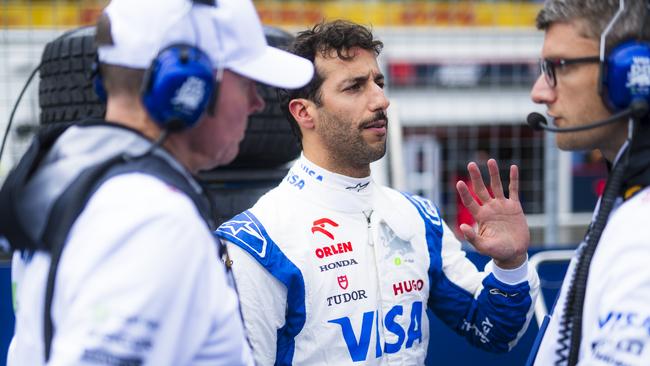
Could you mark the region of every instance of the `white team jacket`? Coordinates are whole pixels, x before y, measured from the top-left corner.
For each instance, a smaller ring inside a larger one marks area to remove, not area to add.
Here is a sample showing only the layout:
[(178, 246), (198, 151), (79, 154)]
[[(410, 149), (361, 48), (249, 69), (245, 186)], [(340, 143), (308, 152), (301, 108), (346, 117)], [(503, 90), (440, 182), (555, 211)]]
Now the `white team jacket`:
[[(191, 199), (182, 192), (153, 176), (139, 173), (129, 173), (113, 177), (103, 183), (93, 195), (71, 229), (59, 263), (51, 311), (55, 328), (49, 365), (142, 365), (153, 366), (252, 365), (253, 361), (240, 318), (235, 290), (228, 283), (228, 278), (218, 257), (214, 239)], [(16, 326), (8, 354), (8, 366), (44, 366), (43, 320), (46, 285), (50, 263), (50, 253), (38, 251), (34, 253), (15, 252), (12, 264)], [(134, 146), (140, 151), (146, 150), (151, 143), (125, 128), (103, 124), (89, 127), (71, 126), (57, 141), (46, 166), (39, 170), (32, 192), (34, 196), (62, 185), (49, 172), (69, 173), (73, 168), (85, 167), (107, 152)], [(43, 209), (41, 204), (26, 213), (32, 216)]]
[[(584, 306), (581, 347), (580, 352), (579, 365), (650, 365), (650, 188), (650, 186), (623, 203), (620, 198), (611, 214), (606, 227), (601, 237), (590, 267)], [(535, 359), (535, 365), (554, 365), (558, 358), (557, 354), (560, 325), (569, 284), (575, 267), (575, 258), (570, 265), (556, 305), (545, 332)]]
[(229, 242), (228, 250), (238, 289), (246, 329), (257, 362), (261, 365), (349, 365), (419, 365), (424, 363), (429, 339), (429, 323), (425, 310), (428, 305), (446, 323), (476, 346), (497, 352), (510, 350), (527, 327), (538, 290), (537, 273), (526, 264), (515, 270), (501, 270), (489, 262), (485, 272), (479, 272), (465, 256), (460, 243), (442, 220), (436, 208), (427, 200), (377, 185), (370, 178), (355, 179), (331, 173), (316, 166), (303, 157), (297, 161), (280, 185), (260, 199), (254, 207), (223, 224), (215, 233)]

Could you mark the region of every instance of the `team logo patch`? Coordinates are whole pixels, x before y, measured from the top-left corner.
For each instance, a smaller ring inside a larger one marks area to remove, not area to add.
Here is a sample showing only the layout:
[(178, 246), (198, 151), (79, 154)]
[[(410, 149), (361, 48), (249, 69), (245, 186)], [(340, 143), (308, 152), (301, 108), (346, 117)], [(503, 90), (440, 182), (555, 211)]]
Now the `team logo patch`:
[(216, 234), (234, 243), (243, 248), (246, 248), (260, 258), (264, 258), (266, 254), (268, 243), (261, 226), (252, 213), (247, 211), (238, 215), (231, 220), (223, 224), (217, 229)]
[[(389, 226), (382, 222), (380, 226), (380, 239), (383, 246), (388, 250), (386, 256), (385, 254), (385, 259), (391, 258), (394, 256), (398, 255), (402, 257), (406, 256), (411, 253), (415, 253), (411, 243), (408, 241), (403, 240), (397, 236), (394, 232)], [(395, 261), (396, 266), (402, 263), (401, 259)], [(413, 262), (411, 259), (405, 261)]]
[(421, 291), (424, 286), (424, 282), (421, 278), (416, 280), (409, 280), (396, 283), (392, 285), (393, 287), (394, 295), (396, 296), (414, 291)]
[(441, 221), (440, 216), (436, 208), (429, 200), (419, 196), (415, 195), (410, 195), (406, 193), (403, 193), (404, 196), (411, 201), (412, 204), (414, 204), (424, 219), (437, 226), (441, 226)]
[(633, 57), (633, 61), (630, 70), (628, 74), (628, 80), (626, 86), (628, 88), (635, 94), (641, 94), (648, 95), (650, 88), (650, 59), (647, 57)]
[(346, 187), (346, 190), (354, 190), (358, 192), (367, 188), (370, 182), (368, 181), (369, 182), (362, 183), (358, 183), (354, 186), (352, 186)]
[(342, 243), (337, 243), (336, 245), (332, 245), (315, 249), (315, 253), (318, 258), (323, 258), (332, 256), (353, 251), (352, 245), (350, 241)]
[(337, 279), (339, 286), (344, 290), (348, 288), (348, 280), (346, 275), (341, 275), (343, 276), (338, 276)]
[(353, 290), (353, 291), (335, 295), (327, 298), (328, 306), (337, 305), (344, 303), (366, 299), (367, 299), (366, 290)]
[(329, 263), (325, 265), (321, 265), (320, 267), (320, 271), (323, 272), (333, 269), (338, 268), (345, 267), (358, 264), (356, 260), (352, 258), (353, 259), (346, 259)]
[(336, 227), (340, 226), (337, 223), (332, 220), (328, 218), (322, 218), (314, 221), (311, 230), (312, 234), (319, 233), (323, 234), (330, 238), (332, 240), (334, 240), (334, 236), (331, 232), (324, 228), (327, 226)]
[(204, 81), (191, 75), (181, 86), (172, 100), (172, 104), (177, 105), (185, 110), (196, 110), (203, 99), (204, 99), (206, 86)]

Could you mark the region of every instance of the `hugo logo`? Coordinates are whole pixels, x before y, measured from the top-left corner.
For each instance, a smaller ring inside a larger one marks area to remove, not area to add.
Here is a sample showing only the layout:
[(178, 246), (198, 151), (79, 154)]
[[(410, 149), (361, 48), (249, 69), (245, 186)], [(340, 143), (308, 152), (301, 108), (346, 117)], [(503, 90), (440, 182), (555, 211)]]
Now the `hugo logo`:
[(328, 225), (334, 227), (338, 227), (339, 225), (337, 223), (330, 219), (326, 218), (320, 218), (322, 219), (315, 220), (311, 229), (311, 231), (314, 235), (317, 232), (321, 233), (333, 240), (334, 239), (334, 235), (332, 233), (325, 229), (325, 226)]
[(393, 285), (394, 294), (395, 296), (413, 291), (418, 291), (422, 290), (424, 283), (422, 279), (416, 280), (409, 280), (400, 282)]

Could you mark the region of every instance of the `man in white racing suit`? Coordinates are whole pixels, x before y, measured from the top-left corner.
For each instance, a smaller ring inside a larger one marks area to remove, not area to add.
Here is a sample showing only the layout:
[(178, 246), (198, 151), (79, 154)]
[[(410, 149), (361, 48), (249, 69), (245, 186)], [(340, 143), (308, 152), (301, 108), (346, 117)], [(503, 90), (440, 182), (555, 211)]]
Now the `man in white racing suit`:
[(598, 203), (589, 229), (570, 264), (552, 315), (546, 319), (528, 361), (537, 365), (650, 365), (650, 272), (647, 265), (650, 260), (650, 188), (650, 132), (648, 112), (650, 91), (650, 0), (547, 0), (537, 17), (537, 27), (545, 31), (541, 65), (542, 72), (531, 90), (532, 101), (547, 106), (547, 114), (554, 119), (557, 145), (562, 150), (574, 151), (598, 149), (608, 163), (610, 174), (604, 193)]
[(227, 263), (231, 265), (239, 293), (245, 327), (257, 362), (261, 365), (422, 365), (425, 360), (429, 337), (426, 307), (431, 308), (443, 321), (475, 346), (496, 352), (508, 352), (527, 328), (538, 289), (537, 273), (527, 265), (528, 230), (518, 198), (516, 166), (510, 169), (510, 198), (505, 198), (496, 162), (492, 160), (488, 163), (494, 197), (488, 193), (476, 164), (471, 163), (468, 168), (481, 203), (475, 202), (464, 183), (458, 185), (460, 195), (479, 223), (478, 232), (466, 225), (461, 230), (479, 251), (494, 258), (481, 273), (465, 256), (460, 243), (442, 219), (438, 210), (430, 201), (378, 185), (370, 177), (370, 163), (384, 156), (388, 121), (385, 113), (389, 103), (383, 92), (384, 79), (376, 60), (382, 46), (365, 27), (345, 21), (333, 21), (300, 33), (292, 45), (291, 51), (314, 62), (317, 74), (308, 86), (285, 97), (290, 117), (301, 138), (303, 153), (279, 186), (264, 196), (251, 208), (223, 224), (215, 233), (229, 243)]

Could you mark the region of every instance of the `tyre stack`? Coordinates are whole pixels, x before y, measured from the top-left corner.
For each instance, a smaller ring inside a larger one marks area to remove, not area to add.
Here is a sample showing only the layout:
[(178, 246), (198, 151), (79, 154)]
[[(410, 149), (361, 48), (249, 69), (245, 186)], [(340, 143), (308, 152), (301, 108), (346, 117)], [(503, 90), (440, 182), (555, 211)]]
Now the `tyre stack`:
[[(287, 164), (299, 156), (300, 148), (282, 111), (278, 96), (277, 89), (260, 84), (259, 91), (265, 102), (265, 109), (251, 116), (238, 155), (232, 163), (214, 170), (201, 173), (198, 178), (206, 188), (215, 205), (216, 211), (216, 220), (219, 224), (253, 205), (258, 198), (281, 181), (287, 171)], [(81, 119), (96, 118), (103, 118), (105, 114), (105, 105), (95, 94), (93, 82), (93, 66), (96, 56), (96, 49), (94, 41), (95, 27), (82, 27), (47, 44), (42, 54), (39, 85), (40, 128), (46, 128), (55, 124), (71, 124)], [(280, 48), (285, 46), (293, 39), (290, 34), (277, 28), (264, 27), (268, 44)]]

